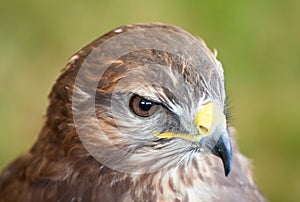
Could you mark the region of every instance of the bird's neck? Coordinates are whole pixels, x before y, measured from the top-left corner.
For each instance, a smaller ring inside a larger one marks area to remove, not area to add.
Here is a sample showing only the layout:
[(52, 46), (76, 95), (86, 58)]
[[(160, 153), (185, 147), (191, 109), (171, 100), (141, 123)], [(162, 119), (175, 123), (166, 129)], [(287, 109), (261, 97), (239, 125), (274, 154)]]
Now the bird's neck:
[[(208, 191), (208, 187), (212, 184), (217, 176), (210, 161), (214, 161), (214, 158), (204, 159), (205, 163), (201, 161), (196, 157), (191, 160), (190, 164), (173, 167), (156, 172), (138, 175), (131, 175), (131, 181), (134, 188), (134, 193), (129, 195), (132, 197), (141, 198), (146, 195), (155, 201), (198, 201), (197, 196), (201, 193)], [(136, 198), (131, 198), (134, 200)]]

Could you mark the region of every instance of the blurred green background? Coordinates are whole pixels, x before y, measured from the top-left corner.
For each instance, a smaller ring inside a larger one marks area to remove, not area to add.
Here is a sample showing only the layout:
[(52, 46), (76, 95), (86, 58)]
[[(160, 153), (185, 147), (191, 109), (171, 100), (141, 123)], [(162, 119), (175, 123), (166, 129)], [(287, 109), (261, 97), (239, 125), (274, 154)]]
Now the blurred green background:
[(277, 1), (269, 0), (238, 1), (234, 0), (225, 1), (217, 0), (208, 1), (192, 0), (188, 1), (160, 0), (145, 1), (137, 0), (68, 1), (6, 1), (0, 0), (0, 147), (0, 169), (22, 153), (28, 150), (35, 140), (43, 123), (43, 117), (48, 103), (47, 96), (53, 83), (66, 63), (68, 58), (80, 48), (97, 37), (120, 25), (139, 22), (162, 22), (174, 24), (182, 27), (194, 35), (198, 35), (204, 38), (210, 48), (217, 48), (219, 53), (218, 58), (222, 61), (225, 72), (228, 93), (232, 104), (233, 122), (238, 131), (238, 140), (242, 152), (253, 160), (254, 175), (261, 190), (270, 201), (300, 201), (300, 41), (300, 1), (294, 0)]

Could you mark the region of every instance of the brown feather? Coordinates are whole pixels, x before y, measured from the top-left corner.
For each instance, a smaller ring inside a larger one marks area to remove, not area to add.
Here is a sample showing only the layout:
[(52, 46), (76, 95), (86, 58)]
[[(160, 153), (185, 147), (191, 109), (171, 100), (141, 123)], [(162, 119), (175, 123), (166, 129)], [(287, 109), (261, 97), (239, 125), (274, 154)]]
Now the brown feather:
[[(221, 160), (211, 154), (204, 160), (199, 162), (196, 157), (191, 158), (190, 163), (179, 165), (173, 168), (160, 170), (155, 172), (143, 174), (134, 174), (124, 173), (110, 169), (99, 162), (89, 153), (83, 145), (77, 133), (74, 123), (72, 109), (72, 99), (75, 79), (82, 64), (91, 52), (96, 49), (98, 45), (120, 33), (112, 31), (97, 39), (76, 53), (70, 60), (55, 83), (49, 96), (50, 104), (47, 111), (47, 118), (38, 138), (30, 151), (17, 159), (4, 169), (0, 177), (0, 202), (31, 201), (141, 201), (240, 201), (265, 201), (255, 184), (252, 177), (250, 161), (240, 153), (235, 140), (235, 132), (230, 128), (231, 137), (233, 146), (233, 161), (232, 170), (229, 176), (225, 178)], [(137, 50), (113, 62), (108, 70), (103, 76), (98, 86), (96, 98), (96, 102), (99, 106), (107, 105), (118, 82), (125, 76), (128, 69), (137, 66), (144, 66), (150, 63), (161, 64), (182, 73), (190, 84), (198, 86), (204, 78), (189, 64), (184, 60), (164, 51), (144, 50)], [(174, 26), (159, 24), (137, 24), (120, 27), (122, 33), (132, 30), (150, 28), (155, 27), (186, 35), (185, 31)], [(98, 111), (97, 118), (106, 120), (108, 127), (104, 129), (109, 133), (111, 127), (115, 126), (112, 118), (103, 115), (105, 111)], [(214, 65), (218, 65), (210, 51), (207, 52)], [(172, 98), (172, 92), (165, 90), (166, 97)], [(97, 79), (90, 75), (87, 80)], [(200, 90), (205, 91), (200, 85)]]

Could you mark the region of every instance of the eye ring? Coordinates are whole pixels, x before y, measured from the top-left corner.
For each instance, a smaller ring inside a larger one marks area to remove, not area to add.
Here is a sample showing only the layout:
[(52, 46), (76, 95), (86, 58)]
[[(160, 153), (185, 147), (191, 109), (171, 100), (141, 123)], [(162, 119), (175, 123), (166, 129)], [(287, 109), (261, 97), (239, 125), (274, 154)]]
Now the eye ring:
[(137, 95), (133, 95), (130, 99), (129, 104), (129, 106), (133, 113), (141, 117), (149, 117), (153, 115), (159, 108), (159, 104), (156, 103), (150, 100), (149, 100)]

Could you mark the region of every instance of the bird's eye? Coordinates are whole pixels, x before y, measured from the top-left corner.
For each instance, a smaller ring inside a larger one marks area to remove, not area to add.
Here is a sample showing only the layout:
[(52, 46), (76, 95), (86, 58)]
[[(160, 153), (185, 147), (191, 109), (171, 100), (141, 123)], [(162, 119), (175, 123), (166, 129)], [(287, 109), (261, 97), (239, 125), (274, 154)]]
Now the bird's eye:
[(156, 103), (146, 99), (137, 95), (133, 95), (130, 100), (129, 105), (130, 109), (137, 115), (143, 117), (148, 117), (152, 115), (159, 109), (159, 105)]

